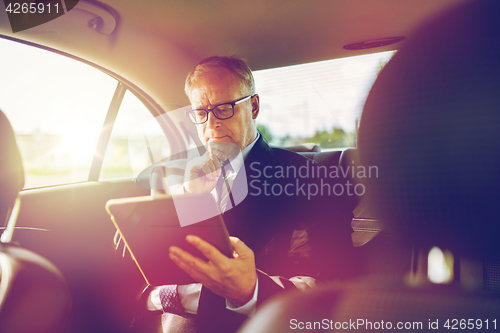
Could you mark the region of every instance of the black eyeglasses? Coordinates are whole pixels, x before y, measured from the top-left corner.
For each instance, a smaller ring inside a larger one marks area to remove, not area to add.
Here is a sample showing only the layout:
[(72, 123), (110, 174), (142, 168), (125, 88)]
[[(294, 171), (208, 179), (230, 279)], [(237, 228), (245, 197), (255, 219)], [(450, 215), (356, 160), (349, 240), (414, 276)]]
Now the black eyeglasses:
[(208, 115), (211, 111), (215, 117), (220, 120), (230, 119), (234, 114), (234, 106), (243, 102), (256, 95), (249, 95), (233, 102), (228, 102), (221, 104), (217, 105), (210, 109), (194, 109), (186, 112), (187, 117), (188, 116), (192, 123), (197, 124), (204, 124), (208, 119)]

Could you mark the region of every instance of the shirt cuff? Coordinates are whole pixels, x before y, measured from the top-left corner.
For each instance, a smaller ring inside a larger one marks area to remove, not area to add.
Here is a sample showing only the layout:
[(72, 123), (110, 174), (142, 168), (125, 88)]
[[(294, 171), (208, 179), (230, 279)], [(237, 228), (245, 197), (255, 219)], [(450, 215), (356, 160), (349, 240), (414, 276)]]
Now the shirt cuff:
[[(198, 309), (199, 301), (202, 285), (198, 283), (183, 285), (177, 285), (177, 290), (180, 300), (185, 312), (192, 314), (196, 314)], [(147, 300), (147, 309), (151, 311), (158, 311), (163, 310), (159, 294), (160, 287), (155, 287), (150, 293)]]
[(229, 310), (248, 316), (253, 316), (256, 310), (257, 297), (258, 293), (258, 279), (257, 279), (254, 292), (252, 299), (242, 306), (239, 305), (227, 299), (226, 300), (226, 308)]
[(155, 287), (150, 293), (147, 299), (147, 309), (150, 311), (156, 311), (163, 310), (160, 299), (159, 292), (159, 291), (161, 287)]
[(178, 285), (178, 288), (177, 288), (181, 303), (186, 313), (197, 314), (202, 286), (202, 284), (198, 283), (192, 283), (194, 284), (182, 285)]

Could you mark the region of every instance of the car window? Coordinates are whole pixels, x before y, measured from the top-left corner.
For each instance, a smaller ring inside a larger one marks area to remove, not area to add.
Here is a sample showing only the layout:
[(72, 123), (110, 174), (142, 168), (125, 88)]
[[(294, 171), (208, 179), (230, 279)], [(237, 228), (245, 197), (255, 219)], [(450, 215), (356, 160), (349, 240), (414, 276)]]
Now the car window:
[(374, 54), (264, 70), (254, 72), (256, 84), (256, 89), (260, 97), (261, 108), (258, 120), (258, 128), (267, 140), (276, 145), (289, 146), (309, 142), (318, 143), (324, 149), (343, 147), (352, 147), (356, 145), (356, 134), (364, 102), (369, 91), (379, 71), (392, 56), (395, 52), (383, 52)]
[(103, 163), (101, 174), (98, 180), (105, 180), (136, 177), (142, 171), (150, 165), (170, 155), (170, 146), (163, 130), (161, 126), (162, 116), (154, 118), (153, 116), (141, 101), (133, 94), (129, 90), (125, 94), (112, 131), (110, 140)]
[[(10, 120), (15, 131), (25, 170), (25, 189), (80, 182), (89, 180), (89, 176), (103, 126), (115, 92), (121, 84), (114, 78), (91, 66), (71, 58), (33, 46), (0, 38), (0, 58), (2, 65), (0, 76), (0, 108)], [(160, 155), (168, 155), (168, 142), (161, 128), (143, 103), (128, 90), (123, 97), (104, 162), (99, 178), (104, 180), (120, 178), (137, 174), (151, 163), (149, 151), (158, 159)], [(149, 150), (144, 143), (144, 136), (141, 131), (139, 142), (137, 138), (138, 128), (146, 129), (149, 145)]]
[(0, 39), (0, 56), (2, 63), (0, 86), (0, 107), (10, 120), (15, 131), (25, 170), (25, 188), (29, 188), (83, 181), (87, 180), (97, 142), (117, 81), (109, 76), (92, 67), (61, 55), (17, 42)]

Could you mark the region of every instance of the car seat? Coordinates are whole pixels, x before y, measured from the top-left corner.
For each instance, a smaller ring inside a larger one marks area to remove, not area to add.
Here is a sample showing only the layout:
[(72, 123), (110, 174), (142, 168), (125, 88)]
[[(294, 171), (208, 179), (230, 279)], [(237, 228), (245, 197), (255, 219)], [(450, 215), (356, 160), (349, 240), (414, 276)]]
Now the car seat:
[[(363, 110), (358, 137), (359, 164), (365, 166), (378, 166), (378, 177), (366, 180), (365, 203), (378, 219), (383, 233), (391, 233), (401, 241), (402, 246), (414, 250), (414, 261), (406, 280), (383, 276), (369, 276), (348, 284), (329, 284), (310, 293), (296, 293), (282, 296), (265, 306), (242, 328), (240, 332), (287, 332), (302, 328), (312, 332), (357, 329), (361, 331), (373, 331), (403, 329), (417, 331), (442, 331), (454, 329), (490, 330), (498, 328), (498, 316), (500, 312), (499, 277), (493, 277), (500, 258), (500, 227), (497, 209), (500, 198), (500, 148), (500, 43), (500, 2), (493, 0), (478, 0), (462, 4), (432, 19), (414, 32), (381, 72), (370, 92)], [(432, 246), (451, 251), (454, 257), (454, 280), (446, 284), (432, 284), (427, 278), (427, 253)]]
[(19, 197), (19, 191), (24, 187), (24, 173), (20, 154), (16, 142), (13, 130), (6, 116), (0, 110), (0, 218), (6, 220), (0, 239), (0, 332), (13, 333), (24, 333), (29, 332), (46, 333), (63, 332), (65, 327), (65, 319), (69, 313), (71, 304), (69, 293), (63, 277), (59, 271), (51, 262), (37, 254), (17, 246), (12, 240), (15, 229), (16, 220), (20, 207), (21, 201)]

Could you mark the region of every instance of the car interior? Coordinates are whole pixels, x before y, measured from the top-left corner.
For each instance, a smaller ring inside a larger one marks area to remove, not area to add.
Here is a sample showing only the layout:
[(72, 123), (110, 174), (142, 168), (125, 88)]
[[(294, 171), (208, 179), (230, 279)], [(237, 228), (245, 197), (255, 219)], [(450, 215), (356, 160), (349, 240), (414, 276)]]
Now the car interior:
[[(356, 329), (371, 332), (380, 330), (445, 331), (449, 329), (469, 329), (485, 331), (494, 329), (500, 306), (497, 284), (499, 279), (490, 272), (497, 270), (499, 250), (497, 241), (500, 231), (495, 216), (496, 189), (499, 179), (496, 168), (499, 156), (495, 149), (498, 139), (496, 126), (499, 108), (498, 89), (498, 48), (489, 46), (497, 38), (499, 5), (496, 1), (483, 1), (459, 6), (435, 18), (418, 29), (384, 68), (373, 85), (365, 104), (359, 130), (356, 163), (360, 165), (379, 165), (379, 179), (371, 179), (363, 202), (355, 209), (364, 211), (362, 216), (376, 217), (381, 227), (380, 234), (365, 245), (375, 250), (383, 242), (397, 250), (414, 252), (411, 267), (406, 277), (371, 275), (350, 283), (326, 285), (310, 293), (297, 293), (281, 296), (264, 307), (239, 332), (288, 332), (292, 329), (306, 329), (313, 332)], [(443, 259), (449, 261), (453, 278), (446, 284), (438, 282), (435, 263), (431, 258), (437, 254), (437, 248), (446, 249)], [(471, 172), (472, 164), (483, 163), (479, 173)]]
[[(16, 226), (16, 221), (20, 208), (20, 200), (18, 194), (24, 183), (24, 174), (21, 160), (14, 133), (7, 118), (1, 112), (0, 117), (0, 124), (1, 146), (0, 153), (2, 163), (1, 168), (2, 172), (0, 177), (2, 205), (1, 213), (8, 221), (1, 237), (1, 247), (0, 266), (1, 270), (0, 291), (0, 329), (4, 332), (34, 331), (43, 332), (56, 332), (63, 326), (71, 308), (71, 298), (63, 276), (57, 267), (45, 258), (35, 253), (12, 244), (12, 239)], [(34, 310), (33, 320), (18, 320), (26, 314), (26, 308), (29, 304)]]
[[(0, 213), (5, 222), (0, 241), (0, 332), (127, 332), (141, 316), (140, 332), (158, 331), (157, 323), (138, 301), (145, 282), (133, 263), (113, 242), (116, 230), (104, 207), (110, 199), (151, 195), (151, 183), (142, 178), (156, 162), (186, 158), (190, 151), (204, 149), (194, 126), (184, 115), (190, 104), (183, 87), (187, 74), (201, 59), (214, 55), (236, 55), (245, 59), (254, 73), (262, 105), (257, 126), (269, 143), (297, 152), (323, 166), (347, 170), (361, 164), (378, 165), (381, 176), (366, 180), (367, 194), (353, 196), (344, 209), (353, 210), (351, 239), (357, 256), (356, 279), (377, 276), (380, 282), (348, 290), (364, 295), (381, 286), (380, 297), (398, 297), (386, 286), (396, 280), (407, 285), (443, 286), (459, 302), (464, 289), (484, 292), (486, 296), (472, 301), (489, 307), (488, 314), (498, 310), (496, 295), (500, 290), (500, 266), (496, 241), (499, 235), (494, 212), (497, 196), (492, 188), (498, 182), (491, 168), (499, 164), (494, 151), (497, 137), (472, 120), (481, 118), (494, 127), (498, 116), (448, 112), (445, 118), (436, 119), (403, 103), (393, 109), (387, 99), (427, 102), (421, 109), (439, 110), (443, 102), (467, 95), (469, 86), (497, 87), (495, 56), (497, 48), (491, 40), (475, 39), (464, 29), (453, 30), (435, 23), (424, 33), (414, 33), (440, 15), (464, 4), (488, 2), (480, 0), (387, 0), (263, 1), (197, 1), (125, 0), (27, 1), (39, 15), (61, 4), (61, 15), (35, 22), (29, 11), (6, 2), (0, 4), (0, 187)], [(273, 302), (244, 327), (243, 332), (289, 331), (290, 327), (264, 325), (289, 314), (277, 310), (301, 295), (291, 295)], [(414, 185), (425, 181), (446, 186), (455, 172), (461, 180), (450, 192), (436, 193), (430, 202), (409, 194), (396, 184)], [(375, 305), (361, 297), (343, 312), (354, 318)], [(424, 162), (427, 155), (413, 154), (427, 149), (434, 160), (443, 160), (441, 178), (422, 178), (439, 166)], [(448, 44), (433, 36), (438, 31), (472, 40), (477, 44)], [(481, 28), (480, 14), (459, 20), (456, 26)], [(326, 288), (317, 290), (314, 296), (335, 299), (340, 291)], [(415, 232), (413, 218), (427, 221)], [(404, 301), (420, 297), (413, 291), (402, 296)], [(383, 167), (401, 178), (384, 178)], [(460, 251), (474, 248), (474, 261)], [(464, 82), (462, 91), (449, 88), (455, 82)], [(344, 180), (355, 183), (355, 174), (347, 173)], [(464, 73), (462, 77), (446, 77), (453, 71)], [(406, 60), (399, 60), (399, 49), (406, 51)], [(469, 170), (484, 178), (466, 177)], [(445, 219), (444, 230), (434, 227)], [(499, 99), (487, 95), (493, 106)], [(456, 138), (451, 143), (448, 128)], [(431, 277), (434, 266), (438, 278)], [(326, 212), (336, 206), (325, 205)], [(495, 109), (486, 103), (481, 108)], [(448, 198), (459, 200), (449, 205)], [(482, 63), (483, 67), (466, 65)]]

